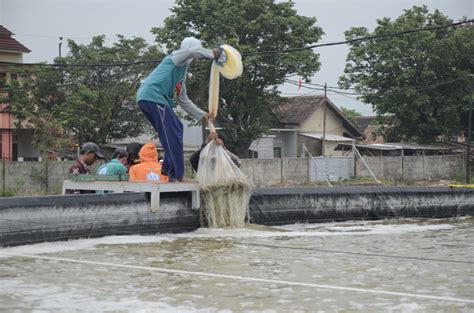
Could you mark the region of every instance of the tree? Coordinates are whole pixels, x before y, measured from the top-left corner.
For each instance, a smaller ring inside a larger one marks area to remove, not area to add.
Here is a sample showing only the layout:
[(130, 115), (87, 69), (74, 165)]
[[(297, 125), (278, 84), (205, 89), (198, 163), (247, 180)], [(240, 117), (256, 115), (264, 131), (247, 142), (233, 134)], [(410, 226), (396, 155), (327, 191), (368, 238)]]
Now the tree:
[(18, 128), (30, 128), (34, 129), (33, 145), (44, 154), (49, 150), (57, 151), (65, 147), (69, 147), (74, 145), (74, 143), (65, 132), (62, 124), (55, 117), (53, 107), (58, 106), (65, 101), (65, 94), (58, 92), (58, 87), (61, 83), (61, 77), (60, 72), (52, 68), (42, 66), (38, 66), (33, 68), (27, 68), (19, 67), (13, 70), (22, 80), (12, 80), (10, 84), (5, 85), (3, 89), (5, 91), (0, 98), (0, 102), (9, 104), (4, 110), (11, 113), (15, 116), (15, 123)]
[[(195, 36), (211, 47), (224, 43), (231, 45), (243, 54), (244, 71), (241, 77), (235, 80), (221, 80), (218, 120), (220, 121), (226, 136), (226, 145), (242, 156), (246, 156), (251, 142), (268, 132), (274, 118), (272, 111), (273, 107), (278, 101), (277, 86), (283, 83), (288, 74), (296, 74), (308, 78), (320, 68), (319, 55), (310, 50), (304, 50), (287, 53), (270, 53), (257, 55), (251, 53), (273, 50), (281, 50), (291, 48), (301, 48), (318, 41), (324, 32), (315, 25), (316, 19), (297, 15), (292, 1), (277, 3), (273, 0), (220, 1), (216, 0), (176, 0), (176, 6), (172, 9), (173, 15), (165, 19), (164, 27), (152, 29), (158, 43), (165, 44), (169, 50), (177, 48), (181, 40), (188, 36)], [(188, 92), (196, 104), (206, 109), (210, 66), (209, 62), (195, 62), (191, 67), (192, 76), (187, 79)]]
[[(347, 88), (352, 87), (361, 94), (362, 100), (373, 105), (375, 112), (384, 119), (383, 123), (394, 126), (387, 130), (398, 140), (410, 140), (422, 142), (431, 142), (457, 135), (464, 130), (461, 122), (467, 110), (467, 102), (462, 100), (468, 95), (469, 77), (473, 73), (472, 52), (474, 48), (474, 29), (471, 23), (464, 27), (450, 27), (427, 31), (421, 31), (408, 34), (367, 40), (351, 43), (344, 74), (339, 81), (341, 86)], [(415, 6), (393, 21), (388, 18), (377, 20), (378, 25), (372, 34), (364, 27), (352, 28), (345, 33), (347, 41), (360, 37), (380, 35), (433, 26), (440, 26), (454, 23), (450, 19), (437, 10), (430, 14), (426, 6)]]
[(342, 107), (340, 108), (343, 113), (351, 122), (355, 123), (357, 117), (359, 117), (362, 115), (358, 111), (344, 107)]
[(141, 113), (136, 104), (135, 95), (140, 82), (156, 64), (156, 60), (161, 59), (162, 55), (155, 46), (150, 46), (141, 38), (127, 39), (117, 34), (118, 41), (110, 47), (104, 46), (105, 36), (94, 37), (89, 45), (80, 45), (71, 40), (68, 41), (70, 52), (66, 57), (55, 59), (57, 66), (38, 65), (32, 68), (18, 68), (16, 71), (22, 79), (18, 82), (5, 87), (6, 95), (3, 101), (10, 104), (8, 108), (22, 125), (35, 129), (35, 143), (43, 149), (59, 149), (63, 146), (91, 141), (101, 144), (141, 133), (145, 124)]

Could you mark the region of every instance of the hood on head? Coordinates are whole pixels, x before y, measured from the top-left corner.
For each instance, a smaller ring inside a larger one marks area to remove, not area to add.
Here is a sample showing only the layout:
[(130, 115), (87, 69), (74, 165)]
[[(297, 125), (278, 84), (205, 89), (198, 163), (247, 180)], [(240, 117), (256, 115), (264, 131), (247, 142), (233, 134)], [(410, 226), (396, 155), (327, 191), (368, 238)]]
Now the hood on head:
[(145, 144), (140, 150), (139, 154), (140, 160), (140, 162), (148, 162), (152, 161), (154, 162), (158, 162), (158, 153), (154, 144), (150, 142), (150, 143)]
[(187, 37), (183, 39), (180, 46), (180, 50), (185, 49), (196, 48), (201, 47), (201, 41), (194, 37)]

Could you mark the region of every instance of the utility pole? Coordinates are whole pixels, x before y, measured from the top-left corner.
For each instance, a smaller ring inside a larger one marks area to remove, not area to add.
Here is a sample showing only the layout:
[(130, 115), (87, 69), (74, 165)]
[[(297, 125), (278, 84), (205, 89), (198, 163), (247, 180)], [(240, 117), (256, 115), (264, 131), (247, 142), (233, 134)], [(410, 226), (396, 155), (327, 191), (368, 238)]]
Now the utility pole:
[[(58, 50), (59, 62), (61, 65), (62, 61), (61, 59), (62, 57), (62, 50), (61, 52), (62, 47), (62, 43), (63, 37), (59, 37), (59, 41), (60, 39), (58, 46)], [(61, 70), (61, 83), (64, 84), (64, 73), (62, 67)]]
[(468, 140), (467, 144), (466, 171), (466, 179), (465, 183), (468, 184), (470, 183), (471, 165), (471, 143), (472, 123), (472, 78), (469, 83), (470, 88), (469, 89), (469, 110), (468, 131), (468, 136), (467, 140)]
[(326, 142), (325, 143), (326, 137), (326, 119), (327, 101), (327, 83), (325, 83), (324, 88), (324, 99), (323, 103), (324, 107), (323, 120), (323, 129), (322, 148), (322, 155), (325, 156)]
[(62, 45), (62, 41), (63, 37), (59, 37), (60, 42), (59, 43), (58, 47), (59, 51), (59, 58), (63, 57), (62, 56), (61, 51)]

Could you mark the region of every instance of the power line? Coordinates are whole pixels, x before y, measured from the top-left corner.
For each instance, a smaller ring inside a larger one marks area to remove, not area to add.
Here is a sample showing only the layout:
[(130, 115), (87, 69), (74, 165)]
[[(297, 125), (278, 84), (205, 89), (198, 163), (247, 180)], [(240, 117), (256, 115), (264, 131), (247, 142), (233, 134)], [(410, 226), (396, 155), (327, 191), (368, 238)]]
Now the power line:
[[(302, 82), (302, 84), (304, 84), (314, 86), (318, 86), (323, 88), (326, 86), (323, 84), (311, 82)], [(354, 90), (351, 88), (343, 88), (336, 86), (327, 86), (328, 89), (332, 89), (347, 90)], [(346, 92), (345, 93), (352, 95), (359, 95), (358, 93), (350, 92), (352, 93)], [(299, 83), (299, 81), (292, 80), (290, 79), (286, 79), (288, 80), (297, 83)]]
[(349, 44), (362, 41), (382, 38), (400, 36), (413, 33), (424, 31), (428, 31), (446, 28), (472, 23), (474, 22), (474, 20), (468, 20), (464, 21), (445, 25), (437, 26), (433, 26), (415, 29), (408, 30), (395, 33), (391, 33), (371, 36), (357, 38), (349, 40), (329, 43), (321, 44), (317, 44), (309, 46), (298, 48), (292, 48), (280, 50), (275, 50), (256, 52), (243, 54), (243, 56), (251, 56), (265, 54), (269, 54), (286, 53), (316, 48), (328, 46), (332, 46), (345, 44)]
[[(353, 100), (358, 101), (358, 99), (349, 96), (346, 94), (353, 95), (353, 93), (349, 93), (339, 92), (335, 90), (329, 89), (327, 89), (327, 92), (330, 92), (335, 93)], [(324, 91), (324, 88), (312, 87), (306, 86), (302, 84), (301, 83), (301, 87), (306, 89), (310, 89), (314, 91)], [(285, 82), (296, 86), (300, 86), (300, 84), (290, 80), (285, 80)], [(356, 95), (358, 95), (357, 93)]]
[[(368, 96), (378, 97), (383, 98), (386, 94), (391, 93), (399, 93), (405, 90), (414, 90), (416, 91), (432, 89), (442, 86), (450, 84), (458, 81), (474, 77), (474, 74), (468, 75), (446, 81), (438, 82), (430, 85), (416, 86), (409, 86), (396, 90), (381, 90), (382, 94), (369, 94)], [(312, 91), (302, 94), (298, 94), (284, 93), (284, 95), (293, 96), (306, 96), (311, 94), (317, 91), (324, 91), (324, 88), (312, 87), (315, 86), (319, 86), (322, 84), (310, 83), (301, 83), (301, 87)], [(361, 101), (357, 98), (351, 97), (351, 95), (361, 96), (365, 96), (365, 94), (346, 92), (339, 91), (327, 88), (327, 91), (347, 98), (356, 101)], [(284, 79), (285, 82), (299, 87), (300, 83), (296, 81), (288, 79)], [(66, 84), (59, 84), (55, 87), (66, 87), (70, 85), (74, 85), (77, 83), (70, 83)], [(23, 90), (26, 88), (21, 86), (15, 87), (9, 86), (10, 89), (19, 90)]]
[(298, 93), (280, 93), (280, 95), (287, 96), (306, 96), (316, 92), (315, 90), (302, 94)]
[[(328, 85), (327, 89), (328, 91), (332, 91), (337, 93), (349, 95), (361, 95), (358, 93), (341, 91), (332, 90), (334, 89), (347, 90), (339, 87), (329, 87)], [(323, 84), (311, 83), (305, 82), (300, 83), (302, 84), (314, 86), (318, 86), (323, 88), (322, 90), (324, 90), (324, 85)], [(294, 80), (286, 79), (285, 80), (285, 81), (291, 83), (295, 83), (299, 84), (299, 82)]]
[[(323, 84), (311, 82), (305, 82), (301, 82), (304, 84), (317, 86), (325, 88), (324, 87), (325, 85)], [(343, 88), (336, 86), (328, 86), (326, 87), (332, 89), (349, 90), (355, 90), (352, 88)], [(289, 79), (289, 77), (297, 76), (299, 75), (296, 74), (292, 75), (288, 75), (284, 78), (286, 79)], [(292, 80), (295, 82), (298, 82), (299, 84), (299, 81)]]
[(89, 40), (93, 38), (94, 37), (84, 37), (68, 36), (56, 35), (58, 36), (52, 35), (44, 35), (26, 34), (21, 34), (15, 33), (14, 36), (26, 37), (30, 37), (47, 38), (51, 38), (58, 39), (62, 37), (62, 38), (69, 39), (74, 39)]
[(406, 90), (420, 91), (432, 89), (443, 86), (451, 84), (455, 82), (467, 79), (473, 78), (474, 77), (473, 73), (468, 75), (462, 76), (457, 78), (446, 81), (438, 82), (430, 85), (418, 86), (408, 86), (395, 90), (391, 89), (385, 90), (379, 90), (374, 92), (376, 93), (372, 94), (359, 94), (363, 96), (378, 97), (382, 98), (391, 93), (396, 94), (398, 94)]
[(349, 96), (345, 93), (340, 92), (333, 90), (327, 90), (336, 94), (352, 100), (359, 101), (361, 101), (357, 98), (356, 98)]
[[(302, 83), (301, 86), (302, 88), (309, 89), (313, 90), (324, 91), (324, 88), (314, 87), (307, 86)], [(284, 81), (292, 85), (298, 86), (298, 87), (300, 86), (299, 82), (297, 82), (290, 80), (285, 79)]]
[(36, 66), (40, 66), (56, 68), (77, 67), (120, 67), (147, 64), (157, 64), (161, 63), (162, 59), (158, 60), (144, 61), (129, 62), (121, 63), (107, 63), (85, 64), (79, 64), (57, 63), (52, 64), (50, 63), (20, 63), (0, 61), (0, 65), (5, 66), (25, 66), (29, 67)]
[[(432, 89), (446, 85), (451, 84), (455, 82), (471, 78), (474, 77), (473, 73), (468, 75), (462, 76), (457, 78), (445, 81), (434, 83), (430, 85), (414, 86), (409, 86), (394, 90), (392, 89), (375, 91), (383, 94), (368, 94), (345, 92), (339, 91), (327, 88), (327, 91), (335, 93), (349, 98), (354, 100), (358, 100), (349, 95), (364, 96), (368, 96), (383, 97), (389, 93), (399, 93), (406, 90), (410, 90), (419, 91)], [(321, 84), (309, 83), (302, 83), (301, 85), (303, 88), (315, 90), (324, 91), (324, 88), (315, 87), (307, 86), (305, 85), (314, 85), (318, 86)], [(293, 85), (300, 86), (299, 82), (293, 80), (285, 79), (285, 83), (286, 82)]]
[[(445, 25), (426, 27), (424, 28), (412, 29), (400, 32), (356, 38), (350, 40), (334, 42), (322, 44), (317, 44), (309, 46), (297, 48), (293, 48), (278, 50), (259, 51), (241, 54), (243, 57), (250, 56), (268, 54), (272, 54), (287, 53), (304, 50), (328, 46), (332, 46), (346, 44), (350, 44), (356, 42), (381, 38), (400, 36), (423, 31), (428, 31), (452, 27), (472, 23), (474, 22), (474, 19)], [(129, 66), (139, 64), (159, 63), (163, 60), (155, 60), (153, 61), (141, 61), (125, 63), (93, 64), (63, 64), (31, 63), (0, 62), (0, 65), (7, 66), (32, 66), (39, 65), (37, 66), (64, 67), (96, 67), (119, 66)]]

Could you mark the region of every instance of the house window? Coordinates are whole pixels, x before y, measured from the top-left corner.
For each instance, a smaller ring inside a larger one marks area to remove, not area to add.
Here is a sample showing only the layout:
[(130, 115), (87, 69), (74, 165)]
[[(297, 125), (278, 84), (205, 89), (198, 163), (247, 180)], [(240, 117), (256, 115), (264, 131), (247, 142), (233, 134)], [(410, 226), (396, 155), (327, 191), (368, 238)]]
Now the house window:
[(12, 161), (18, 161), (18, 144), (16, 143), (12, 143)]
[(280, 147), (274, 147), (273, 150), (273, 154), (274, 158), (281, 158), (282, 156), (282, 148)]
[(0, 88), (4, 88), (6, 84), (6, 73), (2, 72), (4, 73), (0, 73)]
[(11, 81), (16, 80), (14, 81), (18, 80), (18, 75), (15, 73), (11, 73), (10, 75), (10, 79)]

